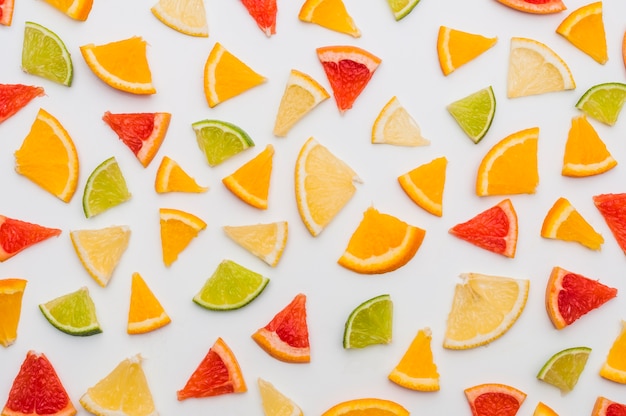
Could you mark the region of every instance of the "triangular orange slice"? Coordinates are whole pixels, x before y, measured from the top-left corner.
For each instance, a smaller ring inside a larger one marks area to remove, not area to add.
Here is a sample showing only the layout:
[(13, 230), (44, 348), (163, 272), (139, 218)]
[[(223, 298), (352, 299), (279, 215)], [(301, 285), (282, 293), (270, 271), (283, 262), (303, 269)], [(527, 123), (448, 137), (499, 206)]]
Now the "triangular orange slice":
[(234, 194), (243, 201), (252, 206), (259, 209), (267, 209), (268, 205), (268, 198), (271, 174), (273, 165), (273, 161), (274, 149), (272, 145), (267, 145), (263, 151), (243, 165), (230, 175), (222, 179), (223, 184)]
[(486, 37), (482, 35), (463, 31), (444, 26), (440, 26), (438, 34), (437, 45), (437, 50), (440, 66), (444, 75), (448, 75), (455, 70), (476, 58), (495, 45), (497, 41), (497, 37)]
[(439, 375), (435, 364), (431, 347), (432, 333), (430, 328), (420, 329), (398, 364), (394, 368), (388, 376), (391, 381), (401, 386), (412, 390), (423, 391), (439, 391)]
[(594, 128), (584, 114), (573, 118), (566, 143), (563, 161), (562, 176), (583, 177), (604, 173), (617, 165), (617, 162), (610, 153)]
[(541, 236), (545, 238), (557, 239), (565, 241), (577, 242), (593, 250), (599, 250), (604, 241), (603, 237), (590, 225), (566, 198), (561, 197), (555, 202), (546, 215), (543, 222), (541, 230)]
[(0, 345), (7, 347), (13, 344), (17, 338), (18, 332), (18, 327), (21, 315), (22, 303), (23, 296), (28, 280), (16, 278), (8, 278), (6, 279), (0, 279), (0, 314), (3, 318), (0, 322)]
[(566, 17), (556, 29), (556, 33), (560, 34), (576, 47), (602, 65), (608, 61), (607, 43), (603, 16), (602, 1), (597, 1), (585, 5), (575, 10)]
[(140, 274), (136, 272), (132, 275), (131, 291), (127, 327), (127, 333), (132, 334), (140, 334), (149, 332), (157, 329), (169, 324), (171, 320), (159, 301)]
[(155, 191), (158, 193), (178, 192), (197, 193), (201, 193), (205, 192), (210, 188), (201, 186), (174, 160), (167, 156), (164, 156), (157, 170), (155, 181)]
[(441, 217), (443, 208), (442, 203), (446, 175), (447, 159), (444, 157), (438, 157), (427, 163), (421, 165), (398, 177), (398, 182), (407, 195), (419, 206), (431, 214)]
[(361, 35), (360, 31), (355, 24), (353, 18), (347, 11), (345, 4), (343, 0), (306, 0), (301, 8), (298, 16), (300, 21), (313, 23), (331, 30), (341, 33), (347, 34), (357, 38)]
[(201, 231), (205, 229), (207, 224), (200, 218), (188, 212), (176, 209), (166, 208), (159, 209), (160, 225), (160, 231), (163, 261), (168, 268), (177, 259), (179, 255)]
[(51, 228), (0, 215), (0, 262), (3, 262), (28, 248), (51, 237), (55, 237), (61, 234), (61, 229)]

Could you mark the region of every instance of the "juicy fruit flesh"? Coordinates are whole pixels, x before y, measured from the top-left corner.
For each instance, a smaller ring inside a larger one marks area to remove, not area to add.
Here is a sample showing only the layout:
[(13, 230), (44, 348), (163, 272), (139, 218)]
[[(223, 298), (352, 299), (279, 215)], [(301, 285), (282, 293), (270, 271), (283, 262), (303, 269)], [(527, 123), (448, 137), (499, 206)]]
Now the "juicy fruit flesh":
[(373, 74), (367, 66), (361, 63), (348, 59), (344, 59), (337, 62), (323, 62), (324, 69), (328, 76), (334, 95), (337, 105), (342, 112), (351, 108), (354, 102), (368, 83)]
[[(0, 84), (0, 123), (6, 120), (23, 108), (32, 100), (37, 97), (43, 96), (45, 93), (42, 87), (19, 84)], [(0, 21), (2, 12), (0, 8)], [(0, 5), (2, 4), (2, 0), (0, 0)]]
[(0, 320), (0, 345), (7, 347), (13, 343), (17, 337), (17, 330), (21, 314), (22, 300), (27, 281), (22, 279), (4, 279), (0, 281), (0, 316), (2, 316), (2, 320)]
[(110, 158), (97, 167), (90, 176), (87, 182), (83, 199), (83, 207), (87, 218), (97, 215), (130, 199), (131, 195), (128, 190), (125, 180), (117, 162), (114, 158)]
[(478, 415), (491, 416), (515, 416), (520, 407), (520, 403), (516, 398), (504, 393), (499, 393), (496, 392), (492, 393), (485, 393), (475, 399), (474, 404)]
[(561, 285), (562, 289), (558, 295), (558, 308), (566, 324), (569, 325), (582, 316), (591, 310), (596, 308), (602, 304), (616, 296), (617, 290), (597, 283), (591, 284), (584, 279), (579, 278), (582, 276), (572, 273), (568, 273), (562, 277)]
[(24, 33), (24, 46), (22, 52), (22, 67), (27, 72), (64, 85), (69, 86), (72, 80), (72, 67), (71, 60), (65, 46), (60, 39), (56, 38), (56, 35), (41, 26), (31, 22), (27, 22)]
[(77, 291), (59, 297), (39, 306), (46, 319), (54, 326), (61, 331), (70, 335), (87, 336), (97, 334), (102, 332), (96, 316), (95, 306), (85, 286)]
[(392, 338), (393, 308), (393, 303), (388, 295), (381, 295), (358, 306), (353, 312), (346, 323), (344, 339), (344, 348), (361, 348), (375, 344), (388, 344)]
[(559, 388), (562, 392), (566, 393), (570, 391), (575, 387), (588, 359), (591, 349), (587, 347), (576, 347), (574, 348), (565, 350), (558, 353), (551, 357), (541, 370), (537, 377), (542, 380)]
[(124, 114), (113, 114), (107, 111), (103, 118), (120, 137), (120, 138), (131, 150), (134, 154), (138, 154), (142, 147), (145, 140), (151, 136), (154, 128), (154, 114), (148, 113)]
[(47, 239), (62, 234), (60, 229), (49, 228), (19, 220), (5, 217), (0, 214), (0, 261), (3, 261), (15, 255), (21, 251), (37, 243)]

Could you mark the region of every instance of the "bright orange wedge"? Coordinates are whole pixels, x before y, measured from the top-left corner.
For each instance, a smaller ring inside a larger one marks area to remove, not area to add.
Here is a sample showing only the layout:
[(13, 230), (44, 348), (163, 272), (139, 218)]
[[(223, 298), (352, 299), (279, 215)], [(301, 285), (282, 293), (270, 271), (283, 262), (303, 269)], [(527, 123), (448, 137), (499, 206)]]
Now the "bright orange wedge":
[(128, 314), (127, 331), (130, 334), (140, 334), (149, 332), (157, 329), (169, 324), (171, 320), (159, 301), (155, 296), (140, 274), (136, 272), (132, 276), (131, 292), (130, 299), (130, 305)]
[(602, 1), (597, 1), (585, 5), (575, 10), (565, 18), (557, 28), (556, 32), (564, 37), (576, 47), (591, 57), (600, 64), (605, 64), (608, 60), (608, 56), (605, 29), (603, 20)]
[(398, 403), (390, 400), (377, 398), (367, 398), (353, 399), (336, 404), (322, 414), (322, 416), (407, 416), (410, 414), (408, 410)]
[(398, 177), (398, 182), (407, 195), (418, 205), (431, 214), (441, 217), (443, 208), (442, 202), (446, 173), (447, 159), (444, 157), (439, 157), (429, 162), (419, 166), (404, 174)]
[(570, 241), (577, 242), (593, 250), (600, 250), (601, 246), (604, 242), (603, 238), (582, 216), (566, 198), (560, 197), (550, 209), (544, 219), (541, 230), (541, 236), (545, 238), (557, 239), (565, 241)]
[(618, 335), (613, 342), (605, 360), (599, 372), (600, 375), (606, 379), (622, 384), (626, 384), (626, 321), (621, 320), (621, 328)]
[(270, 182), (273, 164), (274, 149), (272, 145), (267, 145), (263, 151), (243, 165), (230, 175), (222, 179), (223, 184), (234, 194), (243, 201), (252, 206), (259, 209), (267, 209), (268, 205), (268, 198)]
[(202, 230), (206, 228), (207, 224), (200, 218), (190, 213), (178, 209), (162, 208), (159, 210), (160, 222), (160, 230), (163, 260), (164, 264), (168, 267), (177, 260), (178, 256)]
[(77, 20), (82, 21), (86, 21), (89, 15), (93, 5), (93, 0), (45, 0), (46, 2), (65, 14), (70, 17)]
[(584, 114), (573, 118), (566, 143), (563, 161), (562, 173), (564, 176), (583, 177), (600, 174), (609, 170), (616, 166), (617, 162), (610, 153), (594, 128)]
[(306, 22), (313, 23), (334, 31), (347, 34), (356, 37), (360, 37), (361, 33), (355, 24), (353, 19), (347, 11), (343, 0), (306, 0), (301, 8), (298, 16), (301, 21)]
[(419, 391), (435, 391), (439, 390), (439, 374), (436, 366), (434, 362), (431, 346), (432, 334), (429, 327), (424, 329), (420, 329), (402, 358), (388, 376), (390, 380), (399, 385), (406, 388)]
[(497, 37), (486, 37), (482, 35), (466, 32), (444, 26), (440, 26), (438, 34), (437, 45), (437, 49), (438, 57), (441, 69), (444, 75), (448, 75), (463, 65), (471, 61), (495, 45), (497, 41)]
[(198, 185), (194, 178), (193, 178), (174, 160), (167, 156), (164, 156), (157, 170), (155, 181), (155, 191), (158, 193), (179, 192), (196, 193), (201, 193), (206, 192), (209, 188)]
[(3, 316), (0, 320), (0, 345), (7, 347), (11, 345), (17, 338), (17, 333), (18, 325), (20, 320), (23, 294), (27, 284), (27, 281), (23, 279), (11, 278), (7, 279), (0, 279), (0, 316)]

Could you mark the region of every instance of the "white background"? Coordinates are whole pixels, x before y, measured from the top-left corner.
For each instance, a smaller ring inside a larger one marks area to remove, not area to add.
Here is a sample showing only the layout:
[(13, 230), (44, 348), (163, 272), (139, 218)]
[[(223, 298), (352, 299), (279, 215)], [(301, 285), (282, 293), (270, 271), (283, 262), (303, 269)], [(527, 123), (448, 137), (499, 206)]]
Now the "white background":
[[(152, 1), (96, 0), (87, 22), (76, 22), (39, 0), (17, 0), (12, 27), (0, 27), (0, 82), (40, 85), (47, 92), (0, 126), (0, 214), (64, 230), (62, 234), (0, 264), (0, 278), (18, 277), (28, 279), (17, 342), (0, 352), (0, 405), (4, 401), (28, 349), (45, 353), (55, 367), (79, 414), (86, 414), (77, 399), (125, 358), (139, 353), (160, 415), (263, 415), (256, 379), (266, 378), (310, 415), (319, 414), (340, 401), (370, 396), (395, 400), (415, 414), (470, 415), (463, 388), (495, 381), (516, 387), (529, 394), (518, 414), (529, 415), (541, 400), (563, 415), (588, 415), (598, 394), (624, 403), (625, 387), (602, 379), (597, 373), (625, 317), (625, 258), (592, 201), (593, 194), (624, 191), (625, 140), (623, 119), (612, 128), (590, 120), (619, 163), (613, 170), (596, 177), (573, 179), (560, 176), (564, 145), (578, 98), (592, 85), (610, 81), (625, 82), (620, 43), (625, 30), (626, 2), (610, 0), (603, 3), (609, 58), (605, 65), (598, 64), (554, 31), (568, 13), (588, 3), (582, 0), (567, 0), (568, 11), (552, 15), (530, 15), (510, 9), (493, 0), (423, 0), (403, 21), (395, 22), (385, 0), (344, 0), (363, 36), (357, 39), (297, 20), (302, 1), (278, 0), (277, 35), (265, 37), (239, 1), (206, 0), (210, 38), (191, 38), (166, 27), (151, 14)], [(536, 194), (512, 196), (520, 227), (516, 258), (509, 260), (448, 235), (447, 229), (498, 203), (503, 197), (477, 197), (474, 192), (475, 171), (490, 146), (511, 133), (534, 126), (540, 127), (538, 162), (540, 181)], [(465, 271), (531, 279), (530, 293), (524, 313), (508, 333), (488, 346), (466, 351), (446, 351), (441, 345), (454, 288)], [(314, 48), (342, 44), (357, 45), (382, 58), (382, 63), (352, 109), (341, 115), (331, 97), (281, 139), (272, 136), (273, 122), (289, 71), (293, 68), (309, 74), (331, 91)], [(317, 238), (310, 235), (298, 216), (293, 189), (294, 162), (301, 145), (312, 136), (351, 166), (363, 180), (352, 200)], [(14, 156), (41, 107), (59, 119), (75, 141), (80, 159), (79, 188), (69, 204), (63, 203), (14, 172)], [(336, 262), (369, 205), (428, 231), (417, 255), (403, 268), (385, 275), (363, 276), (341, 268)], [(568, 63), (577, 85), (575, 90), (514, 99), (505, 98), (509, 43), (512, 36), (530, 37), (549, 45)], [(91, 72), (80, 55), (79, 46), (89, 43), (101, 44), (141, 35), (149, 44), (147, 53), (157, 94), (145, 98), (110, 89)], [(557, 265), (618, 288), (618, 297), (561, 331), (554, 329), (544, 309), (544, 289), (552, 267)], [(275, 360), (258, 347), (250, 337), (300, 292), (306, 294), (311, 348), (310, 364), (288, 364)], [(252, 303), (240, 310), (220, 313), (203, 310), (191, 300), (222, 259), (231, 259), (271, 278), (266, 290)], [(178, 402), (175, 395), (218, 337), (222, 337), (238, 357), (249, 392)], [(83, 269), (69, 241), (70, 230), (99, 228), (115, 224), (128, 225), (132, 231), (130, 244), (106, 289), (98, 286)], [(20, 66), (24, 21), (34, 21), (56, 32), (65, 41), (74, 62), (74, 82), (69, 88), (21, 72)], [(265, 77), (268, 82), (211, 109), (204, 99), (202, 73), (210, 49), (217, 41)], [(153, 162), (145, 169), (102, 120), (104, 112), (172, 112), (172, 119), (166, 139)], [(394, 302), (393, 343), (359, 350), (342, 349), (343, 324), (352, 309), (366, 299), (387, 292)], [(37, 305), (83, 286), (89, 287), (104, 333), (79, 339), (60, 332), (46, 322)], [(420, 328), (431, 327), (434, 358), (440, 372), (441, 390), (433, 393), (411, 392), (386, 379)], [(130, 201), (92, 219), (85, 219), (80, 201), (87, 176), (100, 162), (115, 155), (133, 195)], [(217, 167), (209, 168), (196, 144), (191, 122), (211, 118), (233, 122), (248, 132), (257, 145)], [(249, 207), (227, 191), (220, 181), (271, 143), (276, 149), (267, 211)], [(226, 238), (221, 226), (288, 220), (290, 237), (278, 267), (273, 269)], [(408, 199), (397, 183), (398, 176), (441, 155), (449, 159), (442, 218), (431, 216)], [(566, 197), (606, 240), (599, 253), (574, 243), (542, 239), (539, 233), (545, 213), (560, 196)], [(370, 144), (371, 126), (380, 109), (395, 94), (432, 142), (419, 149)], [(209, 224), (169, 269), (161, 261), (158, 215), (159, 207), (179, 208), (200, 216)], [(491, 84), (497, 99), (496, 117), (486, 137), (477, 145), (468, 139), (444, 108), (447, 104)], [(499, 39), (492, 49), (444, 78), (436, 54), (437, 31), (442, 25)], [(125, 332), (132, 272), (140, 272), (170, 315), (173, 323), (157, 331), (132, 337)], [(567, 395), (535, 378), (543, 363), (558, 350), (583, 345), (593, 350), (576, 388)], [(158, 163), (167, 154), (202, 184), (211, 187), (207, 194), (156, 194), (153, 184)]]

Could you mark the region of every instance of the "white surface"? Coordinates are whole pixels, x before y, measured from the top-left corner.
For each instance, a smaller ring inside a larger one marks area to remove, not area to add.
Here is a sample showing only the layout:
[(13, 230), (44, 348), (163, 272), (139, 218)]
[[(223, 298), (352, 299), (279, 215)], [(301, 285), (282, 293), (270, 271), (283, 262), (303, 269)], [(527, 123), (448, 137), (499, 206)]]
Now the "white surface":
[[(498, 382), (514, 386), (529, 394), (518, 414), (530, 415), (538, 401), (544, 401), (562, 415), (588, 415), (598, 394), (623, 402), (625, 387), (600, 378), (598, 371), (625, 317), (624, 256), (590, 198), (597, 193), (624, 191), (624, 119), (611, 128), (591, 121), (619, 164), (615, 169), (597, 177), (574, 179), (560, 176), (563, 147), (578, 98), (594, 83), (625, 80), (621, 49), (626, 3), (615, 0), (603, 4), (610, 61), (601, 66), (554, 32), (568, 13), (588, 2), (567, 0), (568, 11), (540, 17), (511, 10), (493, 0), (457, 1), (423, 0), (404, 21), (394, 21), (385, 0), (344, 1), (363, 35), (358, 40), (296, 19), (302, 1), (279, 0), (277, 34), (267, 39), (238, 1), (207, 0), (210, 38), (191, 38), (162, 25), (149, 11), (153, 1), (96, 0), (87, 22), (75, 22), (41, 1), (17, 1), (12, 27), (0, 27), (3, 56), (0, 66), (0, 82), (42, 85), (47, 92), (0, 126), (0, 214), (63, 229), (60, 237), (39, 244), (0, 265), (0, 278), (20, 277), (28, 280), (17, 342), (0, 353), (0, 405), (5, 401), (13, 379), (28, 349), (43, 352), (50, 358), (79, 413), (86, 414), (77, 400), (122, 359), (140, 352), (145, 357), (144, 369), (161, 415), (262, 415), (257, 377), (265, 378), (301, 406), (306, 415), (315, 415), (344, 400), (372, 396), (398, 401), (414, 414), (470, 415), (462, 389), (481, 383)], [(507, 259), (450, 236), (446, 230), (505, 198), (474, 195), (475, 171), (487, 149), (506, 135), (531, 126), (540, 126), (539, 155), (540, 182), (536, 194), (511, 196), (521, 224), (516, 258)], [(527, 308), (510, 331), (490, 345), (467, 351), (448, 351), (441, 347), (445, 323), (459, 273), (476, 272), (531, 279)], [(382, 58), (382, 63), (352, 109), (341, 116), (332, 98), (324, 102), (282, 139), (272, 136), (273, 120), (291, 68), (307, 72), (331, 91), (314, 48), (334, 44), (355, 44)], [(293, 193), (293, 167), (299, 148), (311, 135), (351, 166), (363, 180), (352, 200), (321, 235), (313, 239), (300, 221)], [(14, 172), (13, 152), (19, 148), (40, 106), (58, 118), (76, 142), (81, 164), (79, 188), (70, 204), (63, 203)], [(344, 269), (336, 263), (365, 209), (371, 205), (428, 231), (421, 249), (405, 267), (386, 275), (362, 276)], [(507, 100), (505, 86), (510, 37), (532, 37), (552, 47), (570, 66), (577, 84), (576, 90)], [(136, 35), (145, 37), (157, 94), (146, 98), (115, 91), (96, 78), (80, 56), (79, 45), (106, 43)], [(544, 290), (551, 268), (556, 265), (597, 279), (619, 290), (618, 297), (560, 332), (553, 328), (544, 309)], [(271, 358), (249, 337), (300, 292), (306, 293), (311, 349), (311, 364), (287, 364)], [(190, 300), (223, 258), (230, 258), (272, 279), (262, 295), (242, 310), (220, 313), (203, 310)], [(217, 338), (222, 336), (237, 356), (249, 389), (247, 393), (178, 402), (175, 395)], [(114, 224), (128, 224), (132, 231), (130, 245), (107, 288), (101, 288), (85, 273), (70, 244), (69, 230), (102, 227)], [(20, 72), (21, 46), (25, 20), (37, 22), (56, 32), (65, 42), (73, 58), (75, 74), (70, 89)], [(211, 47), (218, 41), (269, 81), (212, 109), (207, 106), (202, 89), (202, 70)], [(173, 118), (166, 138), (153, 163), (144, 169), (101, 118), (106, 112), (170, 111)], [(343, 325), (350, 311), (362, 301), (387, 292), (394, 302), (394, 335), (392, 344), (351, 351), (342, 349)], [(86, 338), (74, 338), (49, 326), (36, 305), (85, 285), (90, 289), (104, 333)], [(441, 376), (441, 390), (432, 394), (406, 390), (388, 381), (386, 376), (399, 360), (419, 328), (432, 328), (434, 357)], [(257, 211), (227, 192), (220, 180), (270, 143), (276, 148), (268, 211)], [(81, 205), (82, 189), (92, 168), (114, 154), (133, 194), (132, 200), (90, 220), (84, 218)], [(251, 135), (257, 146), (215, 168), (209, 168), (197, 146), (190, 124), (208, 117), (237, 123)], [(397, 183), (397, 176), (442, 154), (449, 158), (442, 218), (433, 217), (409, 201)], [(545, 214), (559, 196), (565, 196), (606, 239), (599, 253), (575, 244), (543, 239), (538, 235)], [(221, 226), (288, 220), (290, 238), (278, 267), (271, 268), (226, 238)], [(406, 148), (370, 144), (370, 130), (376, 114), (394, 94), (409, 111), (431, 143), (428, 147)], [(161, 261), (158, 218), (158, 207), (182, 208), (203, 218), (209, 225), (169, 269)], [(442, 25), (498, 38), (495, 47), (445, 78), (439, 69), (436, 52), (437, 29)], [(172, 324), (150, 334), (130, 336), (125, 333), (131, 273), (141, 273), (171, 316)], [(498, 101), (495, 119), (486, 137), (476, 146), (464, 134), (444, 108), (448, 103), (492, 84)], [(565, 395), (534, 377), (546, 359), (560, 349), (582, 345), (594, 349), (575, 390)], [(208, 193), (156, 195), (153, 185), (156, 168), (165, 154), (178, 161), (200, 184), (210, 186)]]

